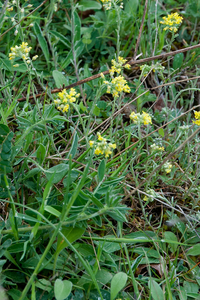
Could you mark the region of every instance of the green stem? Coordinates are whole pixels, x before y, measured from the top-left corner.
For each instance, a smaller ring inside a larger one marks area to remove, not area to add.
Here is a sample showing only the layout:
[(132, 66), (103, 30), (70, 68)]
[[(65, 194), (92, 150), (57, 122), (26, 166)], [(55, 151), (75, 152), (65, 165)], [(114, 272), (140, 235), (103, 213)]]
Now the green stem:
[(12, 229), (12, 233), (14, 234), (16, 240), (20, 239), (19, 238), (18, 233), (18, 229), (16, 217), (17, 213), (15, 206), (15, 203), (11, 194), (9, 184), (5, 173), (4, 175), (4, 179), (6, 186), (6, 187), (8, 191), (9, 197), (11, 200), (11, 207), (13, 216), (11, 217), (10, 217)]
[(57, 227), (52, 236), (47, 246), (38, 263), (27, 284), (22, 293), (19, 299), (19, 300), (23, 300), (26, 296), (26, 295), (35, 279), (35, 278), (37, 275), (43, 262), (49, 251), (56, 238), (57, 235), (62, 225), (61, 222), (60, 222)]
[[(137, 282), (134, 276), (131, 265), (130, 261), (129, 256), (128, 250), (126, 245), (124, 242), (124, 248), (126, 255), (127, 263), (128, 261), (129, 270), (131, 277), (134, 290), (135, 294), (136, 294), (136, 298), (139, 299), (140, 294), (138, 289)], [(120, 233), (120, 238), (122, 238), (122, 230), (121, 226), (122, 227), (120, 222), (118, 222), (119, 229)]]

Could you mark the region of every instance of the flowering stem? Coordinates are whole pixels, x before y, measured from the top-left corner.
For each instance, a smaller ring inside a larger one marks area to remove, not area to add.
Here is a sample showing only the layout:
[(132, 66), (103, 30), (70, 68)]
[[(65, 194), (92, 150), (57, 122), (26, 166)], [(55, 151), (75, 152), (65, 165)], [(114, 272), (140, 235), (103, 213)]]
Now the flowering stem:
[(117, 15), (117, 30), (116, 28), (117, 36), (116, 50), (116, 54), (117, 58), (118, 58), (120, 50), (120, 29), (121, 21), (119, 12), (120, 8), (119, 7), (116, 3), (117, 2), (113, 1), (113, 4), (115, 8)]

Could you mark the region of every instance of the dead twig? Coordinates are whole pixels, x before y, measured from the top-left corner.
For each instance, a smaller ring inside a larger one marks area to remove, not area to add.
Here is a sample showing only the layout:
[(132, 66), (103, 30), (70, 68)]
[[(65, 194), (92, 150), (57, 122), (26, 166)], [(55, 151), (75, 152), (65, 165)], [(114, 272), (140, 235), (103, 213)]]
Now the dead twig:
[(144, 10), (141, 24), (138, 37), (136, 44), (135, 50), (134, 53), (134, 61), (136, 58), (137, 52), (139, 45), (141, 37), (143, 27), (146, 13), (148, 4), (148, 0), (146, 0)]

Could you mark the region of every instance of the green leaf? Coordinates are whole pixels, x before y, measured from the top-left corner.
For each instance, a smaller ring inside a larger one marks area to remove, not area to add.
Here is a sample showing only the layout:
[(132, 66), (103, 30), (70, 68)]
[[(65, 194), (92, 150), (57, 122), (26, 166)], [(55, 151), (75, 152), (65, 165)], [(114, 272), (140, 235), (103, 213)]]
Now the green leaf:
[(50, 293), (52, 289), (51, 284), (51, 282), (43, 278), (44, 279), (40, 279), (36, 282), (35, 286), (39, 288), (40, 289), (41, 289)]
[[(72, 243), (81, 237), (85, 231), (85, 228), (77, 228), (69, 227), (67, 228), (63, 228), (61, 231), (70, 243)], [(68, 245), (63, 239), (63, 238), (59, 235), (57, 239), (57, 248), (56, 253), (60, 253), (60, 251), (68, 246)]]
[(163, 137), (164, 137), (164, 129), (162, 128), (161, 127), (158, 131), (159, 135)]
[[(11, 290), (7, 291), (7, 296), (8, 294), (11, 298), (12, 297), (13, 300), (19, 300), (21, 296), (21, 292), (22, 293), (20, 290), (16, 289), (9, 289)], [(30, 300), (26, 297), (24, 297), (24, 300)]]
[[(52, 187), (54, 178), (55, 178), (55, 174), (51, 174), (51, 177), (50, 177), (48, 182), (46, 186), (45, 187), (43, 194), (43, 199), (42, 203), (44, 203), (44, 201), (47, 201)], [(40, 208), (43, 206), (42, 204)]]
[(81, 36), (81, 21), (77, 12), (75, 10), (74, 12), (74, 21), (75, 25), (74, 23), (75, 27), (74, 38), (74, 43), (78, 42), (79, 40), (80, 42)]
[(103, 6), (99, 3), (95, 1), (87, 0), (83, 0), (79, 2), (78, 10), (79, 9), (81, 11), (92, 10), (96, 10), (94, 9), (100, 10), (102, 7)]
[(193, 247), (188, 250), (186, 254), (189, 255), (195, 256), (200, 255), (200, 243), (197, 244), (193, 246)]
[(128, 0), (125, 5), (124, 11), (133, 17), (135, 17), (136, 16), (139, 3), (139, 0)]
[(96, 116), (99, 116), (100, 112), (100, 110), (98, 106), (96, 104), (93, 110), (93, 114)]
[(40, 26), (35, 22), (34, 27), (35, 34), (37, 39), (38, 39), (39, 43), (44, 55), (48, 65), (49, 65), (49, 52), (47, 43), (45, 39), (41, 30)]
[(163, 291), (157, 282), (152, 279), (150, 279), (150, 281), (148, 283), (149, 288), (151, 293), (151, 297), (152, 296), (154, 300), (165, 300), (165, 295), (164, 297)]
[(9, 128), (5, 125), (4, 124), (0, 124), (0, 135), (6, 135), (10, 132)]
[(59, 218), (61, 214), (59, 211), (52, 207), (47, 205), (47, 207), (46, 205), (44, 210), (55, 216)]
[(72, 156), (73, 159), (77, 151), (78, 143), (78, 137), (77, 132), (75, 132), (72, 145), (70, 151), (68, 155), (68, 158), (71, 154)]
[(56, 279), (54, 286), (54, 291), (56, 300), (65, 300), (63, 299), (67, 298), (70, 293), (72, 289), (72, 283), (70, 281), (66, 280), (62, 281), (61, 279)]
[(105, 160), (103, 159), (100, 164), (98, 168), (98, 173), (99, 181), (102, 181), (104, 177), (105, 173), (105, 168), (106, 164), (105, 166)]
[(68, 171), (68, 166), (69, 165), (65, 164), (62, 163), (58, 165), (53, 167), (48, 170), (45, 170), (45, 174), (48, 180), (50, 180), (51, 176), (55, 173), (52, 183), (55, 184), (53, 183), (58, 183), (60, 181), (64, 178)]
[(177, 249), (178, 245), (178, 241), (176, 236), (173, 232), (167, 231), (164, 233), (164, 237), (165, 239), (176, 243), (169, 243), (170, 249), (172, 252), (173, 254)]
[(183, 63), (184, 56), (183, 53), (179, 53), (174, 56), (173, 65), (173, 69), (175, 70), (181, 68), (181, 67)]
[[(80, 40), (78, 41), (77, 41), (74, 48), (75, 48), (76, 58), (78, 58), (82, 52), (85, 47), (82, 41)], [(67, 56), (65, 60), (62, 63), (62, 68), (65, 69), (73, 60), (73, 54), (71, 49)]]
[(111, 273), (103, 269), (99, 270), (98, 270), (96, 275), (96, 279), (98, 282), (99, 283), (104, 285), (108, 283), (112, 278), (113, 277)]
[(39, 146), (36, 152), (36, 154), (39, 164), (42, 164), (45, 158), (46, 154), (46, 149), (44, 145), (43, 144), (39, 144)]
[(113, 278), (111, 282), (111, 300), (114, 300), (117, 295), (120, 291), (121, 290), (123, 289), (126, 284), (127, 280), (127, 274), (124, 273), (124, 272), (120, 272), (116, 274)]
[(63, 73), (57, 70), (54, 70), (52, 73), (53, 77), (55, 81), (56, 87), (59, 88), (63, 87), (63, 85), (66, 86), (68, 85), (68, 81), (66, 77), (66, 76), (63, 75)]
[(67, 38), (60, 33), (56, 31), (50, 31), (50, 33), (54, 35), (54, 36), (60, 40), (60, 42), (61, 42), (70, 49), (71, 49), (71, 44), (68, 38)]

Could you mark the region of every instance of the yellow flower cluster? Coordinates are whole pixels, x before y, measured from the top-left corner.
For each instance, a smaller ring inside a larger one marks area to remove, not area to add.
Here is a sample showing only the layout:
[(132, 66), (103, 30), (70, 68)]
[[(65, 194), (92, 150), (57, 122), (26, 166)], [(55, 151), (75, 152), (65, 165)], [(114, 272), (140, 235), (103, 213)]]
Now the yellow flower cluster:
[(173, 13), (167, 16), (168, 17), (163, 17), (163, 20), (165, 21), (160, 21), (160, 23), (165, 25), (167, 26), (163, 29), (165, 30), (169, 30), (173, 32), (177, 32), (178, 28), (177, 28), (182, 22), (183, 18), (177, 13)]
[(195, 120), (196, 118), (195, 122), (193, 119), (193, 123), (199, 126), (200, 126), (200, 110), (199, 112), (195, 111), (194, 113), (195, 115)]
[(130, 119), (136, 124), (141, 124), (141, 123), (145, 125), (152, 124), (151, 116), (147, 113), (143, 111), (142, 114), (138, 113), (136, 113), (133, 111), (130, 115)]
[[(28, 47), (28, 43), (26, 42), (22, 42), (22, 44), (18, 46), (16, 45), (15, 47), (11, 47), (11, 52), (9, 54), (9, 60), (13, 61), (16, 57), (22, 58), (27, 64), (30, 64), (31, 62), (31, 58), (29, 57), (29, 53), (32, 48), (33, 47)], [(32, 60), (36, 60), (38, 57), (38, 55), (36, 55), (32, 57)], [(18, 67), (19, 65), (20, 64), (15, 64), (14, 67)]]
[[(104, 81), (105, 84), (107, 84), (107, 93), (113, 93), (111, 94), (115, 97), (118, 97), (119, 95), (119, 93), (123, 92), (130, 93), (130, 88), (127, 84), (127, 82), (124, 78), (124, 77), (120, 75), (120, 76), (113, 78), (111, 82), (107, 81)], [(102, 78), (104, 78), (104, 76), (102, 73)]]
[(151, 145), (150, 148), (151, 146), (151, 151), (154, 152), (160, 151), (164, 151), (164, 147), (160, 147), (154, 143), (154, 144)]
[[(103, 2), (103, 7), (107, 10), (111, 9), (112, 5), (112, 0), (101, 0), (102, 4)], [(116, 4), (120, 2), (121, 2), (120, 6), (121, 10), (123, 8), (123, 4), (122, 0), (114, 0)]]
[(97, 133), (98, 139), (99, 142), (91, 141), (90, 139), (89, 144), (91, 148), (95, 147), (95, 152), (93, 152), (97, 155), (102, 154), (104, 154), (106, 158), (111, 154), (112, 154), (112, 149), (114, 149), (116, 148), (116, 144), (108, 143), (106, 138), (103, 138), (100, 133)]
[(11, 47), (11, 53), (9, 53), (9, 60), (13, 61), (16, 57), (20, 57), (21, 58), (28, 63), (30, 63), (29, 53), (32, 48), (33, 47), (28, 47), (28, 43), (26, 42), (21, 42), (23, 43), (19, 46), (16, 45), (15, 47)]
[(129, 64), (125, 64), (127, 60), (120, 56), (118, 57), (118, 61), (114, 60), (114, 59), (111, 61), (112, 65), (111, 69), (109, 71), (110, 75), (113, 76), (115, 72), (119, 74), (120, 74), (120, 73), (123, 68), (130, 69), (131, 66)]
[(74, 88), (71, 88), (69, 93), (65, 90), (67, 89), (63, 89), (61, 93), (60, 91), (58, 94), (58, 98), (53, 102), (57, 105), (57, 109), (63, 111), (63, 112), (67, 112), (69, 109), (69, 104), (75, 102), (76, 100), (80, 95), (81, 94), (77, 94)]
[(163, 166), (163, 168), (167, 174), (171, 172), (172, 166), (172, 164), (171, 163), (167, 161)]
[[(118, 97), (119, 95), (119, 93), (126, 92), (126, 93), (130, 93), (130, 88), (127, 84), (127, 82), (123, 76), (121, 75), (118, 76), (112, 79), (111, 82), (109, 81), (104, 80), (103, 83), (107, 85), (107, 93), (111, 93), (113, 96), (114, 97)], [(119, 56), (117, 60), (117, 61), (113, 59), (112, 62), (112, 66), (109, 72), (112, 77), (114, 74), (115, 73), (119, 74), (122, 70), (124, 68), (130, 69), (130, 65), (129, 64), (125, 64), (127, 60), (122, 57)], [(105, 79), (105, 77), (102, 72), (101, 74), (101, 78), (104, 79)]]

